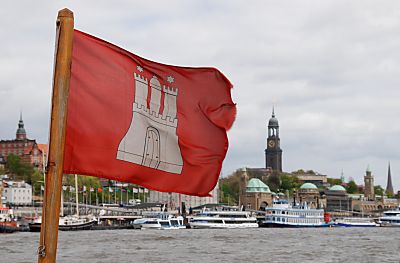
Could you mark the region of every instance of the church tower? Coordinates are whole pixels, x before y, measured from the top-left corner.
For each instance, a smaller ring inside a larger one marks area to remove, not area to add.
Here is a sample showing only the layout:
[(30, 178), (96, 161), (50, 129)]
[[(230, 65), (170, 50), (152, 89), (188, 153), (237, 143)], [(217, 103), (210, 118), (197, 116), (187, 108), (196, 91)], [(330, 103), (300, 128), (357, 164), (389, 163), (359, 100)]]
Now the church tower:
[(25, 129), (24, 128), (24, 123), (22, 119), (22, 112), (20, 115), (20, 119), (18, 124), (18, 128), (16, 132), (16, 139), (19, 140), (25, 140), (27, 138)]
[(386, 194), (393, 195), (394, 193), (392, 182), (391, 173), (390, 164), (389, 162), (388, 170), (387, 185), (386, 190)]
[(275, 118), (274, 107), (272, 110), (272, 117), (269, 119), (268, 128), (267, 149), (266, 147), (265, 152), (266, 168), (271, 168), (273, 171), (282, 172), (282, 150), (280, 147), (279, 128), (279, 124), (277, 118)]
[(374, 178), (371, 172), (369, 165), (368, 166), (366, 171), (366, 175), (364, 177), (364, 193), (365, 197), (369, 200), (375, 200), (374, 185)]

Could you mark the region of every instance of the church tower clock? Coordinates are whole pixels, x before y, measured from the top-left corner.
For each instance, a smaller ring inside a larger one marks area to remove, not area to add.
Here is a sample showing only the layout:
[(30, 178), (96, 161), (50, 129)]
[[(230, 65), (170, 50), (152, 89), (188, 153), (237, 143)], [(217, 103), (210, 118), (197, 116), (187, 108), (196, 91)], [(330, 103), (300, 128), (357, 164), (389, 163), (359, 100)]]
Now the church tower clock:
[(282, 150), (280, 147), (279, 129), (279, 125), (278, 121), (275, 117), (274, 108), (272, 111), (272, 117), (269, 119), (268, 128), (267, 149), (266, 147), (265, 152), (266, 168), (271, 168), (273, 171), (282, 172)]

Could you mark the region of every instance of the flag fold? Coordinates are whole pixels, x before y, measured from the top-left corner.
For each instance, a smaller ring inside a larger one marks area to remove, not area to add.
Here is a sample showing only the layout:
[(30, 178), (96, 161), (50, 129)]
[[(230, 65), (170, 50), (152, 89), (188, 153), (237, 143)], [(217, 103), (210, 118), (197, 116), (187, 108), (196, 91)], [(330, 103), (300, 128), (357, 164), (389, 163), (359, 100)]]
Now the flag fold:
[(214, 68), (195, 68), (166, 65), (142, 58), (105, 41), (79, 31), (74, 30), (70, 91), (68, 106), (64, 167), (64, 173), (90, 175), (137, 184), (150, 189), (168, 192), (177, 192), (190, 195), (207, 196), (217, 182), (228, 147), (227, 131), (233, 124), (236, 113), (236, 107), (231, 98), (231, 83), (221, 72)]

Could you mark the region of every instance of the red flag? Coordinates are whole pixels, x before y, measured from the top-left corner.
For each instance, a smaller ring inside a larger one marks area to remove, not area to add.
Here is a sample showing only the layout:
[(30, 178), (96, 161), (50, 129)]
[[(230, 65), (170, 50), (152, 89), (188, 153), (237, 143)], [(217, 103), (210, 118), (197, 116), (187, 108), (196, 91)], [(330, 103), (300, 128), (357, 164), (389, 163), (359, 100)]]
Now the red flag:
[(72, 69), (68, 110), (64, 165), (64, 172), (90, 175), (137, 184), (153, 190), (182, 193), (207, 197), (216, 184), (228, 146), (226, 131), (232, 126), (237, 110), (231, 98), (231, 83), (221, 72), (214, 68), (196, 68), (172, 66), (150, 61), (140, 57), (109, 43), (79, 31), (74, 31)]

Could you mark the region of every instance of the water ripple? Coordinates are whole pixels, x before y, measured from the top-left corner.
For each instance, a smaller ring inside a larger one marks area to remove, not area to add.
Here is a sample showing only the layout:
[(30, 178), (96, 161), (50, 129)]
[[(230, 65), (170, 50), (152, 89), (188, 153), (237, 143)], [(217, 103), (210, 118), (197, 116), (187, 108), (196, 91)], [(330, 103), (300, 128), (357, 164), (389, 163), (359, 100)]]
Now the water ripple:
[[(201, 230), (193, 229), (188, 230), (166, 231), (126, 230), (99, 231), (59, 232), (58, 255), (56, 262), (186, 262), (284, 262), (341, 262), (357, 263), (362, 262), (400, 262), (400, 228), (344, 228), (322, 229), (266, 229)], [(37, 262), (36, 251), (39, 239), (38, 233), (16, 233), (9, 235), (0, 235), (0, 246), (2, 253), (2, 260), (6, 258), (8, 262)]]

